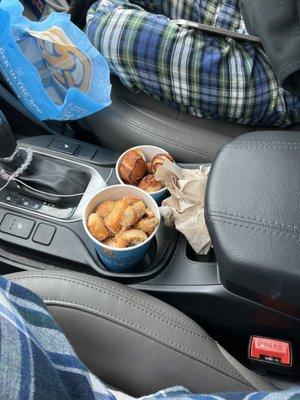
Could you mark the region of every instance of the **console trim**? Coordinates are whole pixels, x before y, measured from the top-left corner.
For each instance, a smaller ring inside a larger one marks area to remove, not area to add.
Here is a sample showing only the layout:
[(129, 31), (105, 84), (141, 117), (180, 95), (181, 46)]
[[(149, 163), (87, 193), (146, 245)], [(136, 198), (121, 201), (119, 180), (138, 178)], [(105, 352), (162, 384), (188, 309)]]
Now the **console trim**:
[[(91, 177), (90, 181), (86, 189), (85, 193), (82, 197), (75, 211), (69, 219), (63, 219), (44, 214), (38, 212), (13, 205), (0, 201), (0, 206), (7, 207), (8, 209), (17, 210), (27, 214), (33, 215), (49, 220), (66, 223), (71, 223), (81, 221), (85, 205), (87, 204), (91, 197), (97, 193), (101, 188), (105, 188), (107, 186), (107, 182), (110, 178), (111, 174), (110, 174), (108, 179), (105, 181), (96, 169), (89, 165), (76, 161), (70, 160), (69, 158), (65, 158), (58, 155), (54, 155), (47, 152), (38, 150), (32, 147), (33, 153), (34, 153), (43, 155), (79, 166), (86, 170), (90, 170)], [(21, 149), (25, 149), (31, 146), (20, 146)]]

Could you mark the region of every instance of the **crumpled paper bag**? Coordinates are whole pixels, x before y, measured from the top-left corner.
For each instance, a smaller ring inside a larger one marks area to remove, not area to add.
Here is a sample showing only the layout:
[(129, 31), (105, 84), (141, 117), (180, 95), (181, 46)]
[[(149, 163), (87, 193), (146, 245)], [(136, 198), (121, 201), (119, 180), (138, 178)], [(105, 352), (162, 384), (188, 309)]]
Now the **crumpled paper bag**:
[(175, 225), (176, 229), (184, 235), (193, 249), (198, 254), (207, 254), (212, 246), (211, 240), (205, 223), (204, 214), (204, 206), (205, 190), (208, 176), (210, 171), (211, 165), (202, 165), (196, 170), (185, 169), (167, 160), (163, 165), (159, 167), (155, 175), (156, 179), (162, 181), (172, 196), (163, 201), (160, 210), (166, 225), (171, 226)]

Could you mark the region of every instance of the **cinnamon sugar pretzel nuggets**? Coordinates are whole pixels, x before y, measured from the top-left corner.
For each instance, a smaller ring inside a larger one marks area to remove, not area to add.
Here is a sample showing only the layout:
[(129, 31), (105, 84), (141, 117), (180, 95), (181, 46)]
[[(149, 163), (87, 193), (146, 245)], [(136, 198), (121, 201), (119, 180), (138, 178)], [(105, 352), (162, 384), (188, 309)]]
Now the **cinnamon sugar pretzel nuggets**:
[(109, 200), (99, 205), (96, 209), (96, 211), (101, 217), (106, 218), (113, 210), (115, 205), (115, 201)]
[(129, 194), (125, 196), (124, 196), (123, 200), (127, 202), (130, 206), (137, 202), (141, 200), (141, 198), (135, 195)]
[(139, 200), (128, 206), (121, 221), (122, 231), (126, 230), (133, 226), (135, 224), (144, 216), (146, 209), (146, 207), (144, 203), (140, 200)]
[(97, 213), (92, 213), (88, 218), (87, 225), (90, 232), (96, 239), (102, 242), (103, 241), (108, 238), (112, 236), (112, 234), (105, 224), (103, 218)]
[(162, 182), (156, 180), (154, 175), (153, 174), (149, 174), (144, 177), (139, 184), (138, 187), (147, 192), (152, 193), (160, 190), (164, 187), (163, 186)]
[(165, 198), (168, 197), (168, 192), (163, 183), (159, 181), (154, 177), (159, 167), (163, 165), (166, 161), (171, 162), (175, 162), (172, 156), (164, 150), (156, 146), (142, 145), (128, 150), (118, 159), (116, 167), (116, 174), (118, 179), (121, 184), (128, 184), (139, 187), (139, 188), (148, 193), (159, 203)]
[(118, 247), (115, 238), (110, 238), (106, 240), (103, 243), (107, 246), (114, 248), (117, 248)]
[(104, 220), (104, 222), (108, 229), (115, 234), (119, 233), (121, 231), (122, 227), (121, 222), (124, 216), (125, 212), (128, 207), (128, 203), (127, 202), (123, 200), (118, 200), (120, 201), (116, 201), (114, 207)]
[(175, 162), (173, 158), (170, 154), (166, 153), (167, 154), (158, 154), (154, 156), (151, 162), (151, 170), (153, 174), (155, 174), (158, 168), (165, 163), (166, 160), (173, 162), (171, 163), (175, 163)]
[(106, 201), (97, 206), (95, 212), (88, 216), (87, 226), (90, 232), (96, 239), (110, 247), (125, 248), (141, 243), (146, 240), (158, 225), (160, 221), (155, 216), (152, 210), (146, 207), (145, 203), (138, 196), (130, 195), (126, 195), (123, 199), (115, 201)]
[(137, 184), (142, 178), (145, 174), (147, 170), (146, 160), (144, 154), (140, 150), (134, 149), (125, 154), (120, 164), (119, 168), (121, 177), (123, 181), (131, 184)]
[(147, 217), (154, 217), (155, 215), (155, 213), (150, 208), (146, 208), (145, 215)]
[(117, 247), (120, 248), (125, 248), (132, 247), (139, 244), (143, 242), (148, 238), (145, 232), (142, 231), (137, 229), (134, 229), (123, 232), (122, 232), (118, 235), (117, 235), (115, 241), (116, 239)]
[(153, 217), (149, 217), (143, 218), (134, 225), (134, 228), (142, 231), (146, 233), (148, 236), (152, 234), (159, 222), (157, 218), (154, 215)]
[(145, 257), (158, 228), (160, 220), (160, 215), (158, 207), (154, 199), (144, 191), (137, 187), (126, 185), (115, 185), (102, 189), (100, 192), (90, 199), (85, 208), (83, 219), (84, 228), (88, 236), (95, 244), (96, 252), (104, 267), (112, 271), (120, 273), (133, 272), (136, 267), (143, 268), (144, 263), (142, 261)]

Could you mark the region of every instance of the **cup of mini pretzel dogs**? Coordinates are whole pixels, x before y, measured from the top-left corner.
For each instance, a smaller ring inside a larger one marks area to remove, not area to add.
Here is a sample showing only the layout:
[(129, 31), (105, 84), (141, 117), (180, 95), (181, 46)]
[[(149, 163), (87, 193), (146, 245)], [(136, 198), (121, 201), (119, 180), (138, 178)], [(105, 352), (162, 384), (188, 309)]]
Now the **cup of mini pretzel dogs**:
[(138, 187), (151, 195), (159, 205), (162, 200), (168, 197), (168, 192), (161, 182), (155, 179), (155, 174), (158, 167), (164, 163), (167, 158), (170, 162), (175, 162), (172, 156), (168, 152), (161, 148), (149, 145), (144, 145), (140, 146), (137, 146), (128, 150), (121, 155), (116, 164), (116, 173), (119, 183)]
[(111, 271), (124, 273), (132, 271), (136, 269), (137, 265), (146, 255), (152, 241), (159, 227), (160, 221), (160, 215), (158, 207), (155, 201), (149, 194), (137, 187), (126, 185), (115, 185), (103, 189), (90, 200), (86, 207), (83, 218), (83, 222), (84, 228), (87, 234), (96, 245), (96, 250), (103, 264)]

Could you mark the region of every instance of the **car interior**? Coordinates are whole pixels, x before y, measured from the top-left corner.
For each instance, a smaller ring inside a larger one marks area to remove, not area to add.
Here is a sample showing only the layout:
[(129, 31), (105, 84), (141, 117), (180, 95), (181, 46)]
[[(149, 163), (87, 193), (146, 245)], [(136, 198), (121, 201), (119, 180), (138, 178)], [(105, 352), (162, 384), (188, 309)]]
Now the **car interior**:
[[(298, 292), (300, 281), (300, 145), (299, 126), (284, 130), (252, 127), (193, 117), (161, 104), (142, 93), (130, 92), (116, 77), (112, 77), (112, 106), (79, 121), (38, 121), (20, 103), (2, 78), (0, 89), (0, 165), (8, 173), (21, 166), (26, 149), (32, 152), (32, 162), (23, 176), (24, 186), (12, 181), (8, 186), (0, 176), (0, 270), (2, 275), (40, 295), (87, 367), (108, 385), (133, 396), (149, 394), (167, 387), (181, 385), (196, 393), (207, 393), (264, 390), (281, 390), (300, 384), (300, 297)], [(162, 223), (146, 255), (133, 272), (112, 272), (102, 263), (93, 244), (84, 231), (82, 216), (87, 201), (95, 191), (118, 183), (115, 168), (117, 160), (123, 152), (132, 147), (145, 144), (161, 147), (172, 155), (179, 165), (188, 169), (196, 169), (202, 164), (212, 164), (205, 195), (205, 221), (214, 246), (207, 255), (196, 254), (183, 235)], [(16, 149), (20, 150), (17, 158), (11, 158)]]

